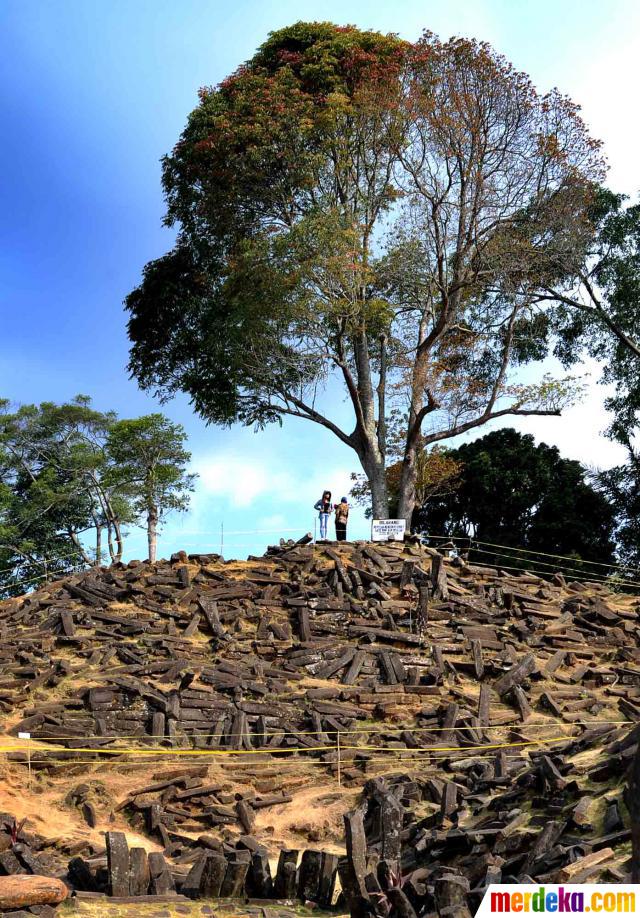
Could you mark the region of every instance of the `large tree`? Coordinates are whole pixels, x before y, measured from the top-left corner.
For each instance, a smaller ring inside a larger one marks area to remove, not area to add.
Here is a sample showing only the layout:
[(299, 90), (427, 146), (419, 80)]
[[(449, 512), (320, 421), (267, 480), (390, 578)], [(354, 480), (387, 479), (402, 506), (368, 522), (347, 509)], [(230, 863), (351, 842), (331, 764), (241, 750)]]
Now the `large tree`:
[(144, 517), (144, 525), (153, 532), (153, 556), (155, 552), (155, 532), (162, 515), (173, 509), (185, 509), (194, 478), (183, 470), (190, 455), (184, 450), (185, 431), (158, 413), (131, 420), (118, 420), (115, 413), (95, 411), (88, 397), (80, 395), (69, 403), (57, 404), (49, 402), (12, 408), (7, 400), (0, 400), (0, 593), (22, 593), (42, 577), (63, 574), (79, 566), (101, 564), (106, 555), (113, 563), (122, 559), (126, 526)]
[[(130, 508), (124, 495), (110, 487), (105, 476), (109, 461), (105, 448), (109, 428), (115, 421), (115, 414), (92, 409), (89, 397), (79, 396), (67, 404), (44, 402), (39, 405), (23, 405), (13, 411), (7, 399), (0, 401), (0, 449), (4, 458), (0, 480), (11, 495), (11, 516), (13, 528), (23, 547), (31, 542), (42, 547), (43, 536), (35, 537), (39, 527), (48, 526), (60, 538), (68, 539), (67, 554), (73, 549), (86, 564), (101, 558), (103, 532), (107, 533), (107, 547), (112, 561), (121, 560), (123, 548), (122, 525), (131, 520)], [(87, 536), (92, 529), (96, 553), (87, 546)], [(17, 542), (13, 547), (18, 556), (22, 551)]]
[[(627, 449), (627, 462), (601, 473), (600, 479), (616, 510), (618, 549), (621, 561), (636, 567), (640, 565), (640, 526), (638, 520), (640, 505), (640, 451), (638, 447), (638, 434), (640, 430), (640, 204), (630, 204), (625, 197), (601, 188), (593, 204), (593, 219), (598, 231), (581, 260), (565, 275), (562, 282), (550, 286), (544, 295), (558, 305), (548, 332), (556, 334), (556, 353), (569, 366), (587, 354), (599, 360), (602, 369), (602, 381), (612, 389), (604, 403), (612, 414), (607, 435)], [(630, 579), (638, 579), (631, 570)]]
[(192, 455), (184, 449), (186, 434), (181, 425), (172, 423), (161, 414), (151, 414), (136, 419), (116, 421), (110, 428), (106, 447), (108, 456), (112, 460), (107, 479), (130, 498), (137, 515), (143, 519), (147, 532), (149, 559), (153, 563), (156, 559), (158, 527), (168, 512), (187, 509), (195, 478), (194, 474), (187, 473), (186, 467)]
[[(179, 228), (175, 250), (145, 267), (142, 284), (128, 296), (131, 369), (141, 383), (166, 395), (185, 390), (202, 416), (215, 423), (264, 424), (291, 415), (321, 424), (356, 452), (370, 484), (374, 516), (387, 516), (387, 423), (394, 411), (403, 417), (398, 514), (409, 519), (415, 501), (416, 461), (421, 448), (505, 415), (558, 414), (571, 388), (545, 379), (540, 385), (517, 386), (510, 377), (512, 366), (544, 356), (538, 286), (558, 276), (557, 264), (578, 262), (593, 233), (588, 214), (593, 185), (604, 173), (597, 143), (590, 139), (573, 103), (555, 91), (539, 97), (529, 81), (487, 45), (459, 39), (443, 43), (428, 32), (416, 43), (328, 23), (300, 23), (272, 34), (254, 57), (217, 87), (204, 89), (172, 154), (163, 161), (168, 224)], [(317, 396), (329, 379), (341, 382), (353, 408), (353, 428), (343, 429)]]
[[(476, 556), (480, 561), (502, 563), (508, 566), (525, 566), (529, 563), (548, 570), (550, 563), (544, 553), (570, 556), (607, 565), (614, 562), (614, 508), (600, 488), (590, 479), (588, 471), (578, 462), (561, 457), (557, 448), (541, 443), (536, 445), (533, 437), (508, 428), (492, 432), (477, 440), (450, 451), (450, 457), (462, 466), (459, 486), (447, 495), (426, 502), (420, 511), (422, 529), (435, 536), (468, 537), (477, 541)], [(510, 546), (540, 555), (503, 552), (494, 546)], [(606, 567), (596, 569), (598, 574), (606, 573)]]

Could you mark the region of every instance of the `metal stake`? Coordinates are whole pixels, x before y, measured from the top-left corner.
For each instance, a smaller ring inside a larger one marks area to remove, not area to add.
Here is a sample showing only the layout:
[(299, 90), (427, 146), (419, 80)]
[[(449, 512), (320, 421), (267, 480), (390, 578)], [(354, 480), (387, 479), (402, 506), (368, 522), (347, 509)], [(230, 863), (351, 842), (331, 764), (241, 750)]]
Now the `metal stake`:
[(22, 739), (27, 741), (27, 746), (28, 776), (28, 787), (31, 787), (32, 770), (31, 761), (31, 732), (18, 732), (18, 738)]

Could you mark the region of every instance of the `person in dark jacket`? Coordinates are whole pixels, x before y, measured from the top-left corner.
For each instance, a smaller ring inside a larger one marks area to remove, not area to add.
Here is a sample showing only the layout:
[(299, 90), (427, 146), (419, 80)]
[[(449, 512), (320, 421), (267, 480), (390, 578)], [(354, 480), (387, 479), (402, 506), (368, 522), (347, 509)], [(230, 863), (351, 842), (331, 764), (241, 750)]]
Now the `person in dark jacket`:
[(345, 541), (349, 511), (349, 506), (346, 497), (343, 496), (340, 503), (334, 505), (335, 513), (335, 519), (336, 537), (338, 541)]
[(326, 540), (329, 516), (334, 511), (331, 502), (331, 491), (325, 490), (320, 500), (318, 500), (313, 508), (319, 512), (320, 528), (320, 538)]

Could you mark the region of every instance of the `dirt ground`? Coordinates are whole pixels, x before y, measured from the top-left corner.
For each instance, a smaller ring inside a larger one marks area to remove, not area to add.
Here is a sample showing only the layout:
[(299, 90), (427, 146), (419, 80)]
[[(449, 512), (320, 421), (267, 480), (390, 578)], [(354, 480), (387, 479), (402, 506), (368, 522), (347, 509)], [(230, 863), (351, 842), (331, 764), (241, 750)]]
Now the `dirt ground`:
[[(173, 902), (165, 898), (155, 903), (120, 903), (103, 899), (91, 900), (69, 900), (57, 910), (61, 918), (72, 918), (76, 916), (83, 918), (200, 918), (206, 916), (218, 915), (222, 918), (308, 918), (312, 916), (319, 918), (329, 914), (316, 909), (312, 911), (301, 906), (278, 905), (277, 903), (267, 903), (261, 904), (219, 901), (207, 903), (202, 901), (192, 902), (180, 898)], [(344, 918), (332, 911), (331, 918)]]
[[(53, 776), (34, 770), (30, 781), (25, 767), (0, 762), (0, 811), (13, 814), (18, 822), (27, 818), (29, 829), (51, 840), (76, 841), (85, 840), (100, 848), (104, 843), (104, 831), (121, 830), (126, 832), (130, 845), (142, 846), (149, 851), (160, 850), (159, 846), (145, 836), (133, 830), (122, 811), (116, 809), (132, 789), (163, 778), (163, 773), (176, 770), (176, 766), (159, 767), (154, 763), (141, 767), (106, 762), (81, 768), (69, 769), (70, 773)], [(355, 804), (359, 791), (337, 786), (337, 781), (301, 765), (291, 772), (289, 779), (294, 802), (257, 810), (255, 836), (270, 849), (318, 847), (333, 853), (344, 853), (343, 814)], [(70, 791), (81, 783), (91, 786), (90, 799), (94, 806), (98, 820), (95, 830), (88, 827), (78, 808), (66, 800)], [(251, 778), (219, 766), (211, 766), (209, 770), (210, 781), (221, 781), (230, 792), (248, 790)]]

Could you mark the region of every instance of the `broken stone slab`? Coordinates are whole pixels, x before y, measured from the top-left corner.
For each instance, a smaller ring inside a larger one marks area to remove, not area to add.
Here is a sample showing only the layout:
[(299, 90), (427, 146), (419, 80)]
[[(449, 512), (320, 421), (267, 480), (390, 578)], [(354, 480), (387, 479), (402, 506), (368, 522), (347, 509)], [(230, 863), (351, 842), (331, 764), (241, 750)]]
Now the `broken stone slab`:
[(401, 836), (405, 810), (402, 804), (393, 792), (384, 778), (378, 778), (366, 783), (363, 794), (370, 800), (369, 806), (368, 817), (372, 808), (379, 810), (376, 814), (377, 832), (380, 839), (380, 857), (389, 864), (392, 869), (397, 871), (401, 856)]
[(163, 855), (158, 852), (153, 852), (148, 855), (148, 863), (150, 875), (150, 879), (149, 890), (152, 895), (164, 895), (175, 891), (175, 886), (172, 875)]
[(401, 888), (394, 886), (387, 890), (386, 895), (391, 905), (391, 914), (396, 918), (417, 918), (417, 915), (407, 895)]
[(317, 903), (322, 908), (330, 908), (333, 902), (339, 857), (335, 854), (331, 854), (323, 851), (318, 888), (318, 896)]
[(515, 686), (521, 683), (530, 675), (538, 671), (538, 664), (534, 654), (528, 654), (494, 682), (492, 687), (496, 691), (498, 695), (503, 696)]
[(431, 573), (432, 595), (434, 600), (448, 601), (449, 595), (448, 583), (444, 557), (440, 554), (434, 554), (431, 560)]
[(96, 879), (88, 864), (82, 857), (76, 856), (69, 861), (68, 869), (67, 873), (72, 886), (77, 890), (92, 892), (98, 892), (98, 886)]
[(226, 859), (222, 854), (215, 852), (208, 852), (205, 856), (205, 860), (201, 874), (199, 887), (201, 897), (206, 898), (218, 898), (222, 887), (227, 868), (227, 863)]
[(467, 898), (470, 888), (469, 880), (461, 874), (443, 872), (435, 879), (434, 888), (434, 894), (436, 906), (439, 915), (449, 918), (471, 918), (471, 913), (469, 909)]
[(346, 858), (340, 859), (338, 868), (343, 892), (352, 916), (364, 915), (369, 909), (369, 895), (366, 887), (367, 863), (367, 842), (364, 825), (364, 810), (362, 806), (344, 815), (346, 851)]
[(297, 872), (298, 850), (292, 849), (283, 849), (280, 853), (274, 885), (274, 894), (277, 899), (291, 899), (295, 897), (297, 889)]
[(309, 901), (314, 903), (318, 901), (319, 888), (322, 864), (322, 852), (316, 850), (308, 849), (303, 852), (298, 873), (298, 898), (304, 902)]
[(132, 847), (129, 853), (129, 895), (134, 896), (147, 895), (150, 883), (150, 875), (147, 851), (141, 847)]
[(235, 851), (229, 859), (227, 863), (227, 867), (220, 894), (221, 898), (238, 898), (242, 896), (244, 891), (245, 882), (251, 861), (251, 855), (249, 851), (241, 849)]
[(246, 890), (251, 897), (261, 899), (267, 899), (272, 897), (273, 893), (273, 883), (272, 879), (269, 859), (267, 851), (263, 846), (258, 846), (256, 850), (251, 853), (251, 861), (247, 875)]
[(338, 874), (343, 895), (351, 918), (369, 918), (373, 913), (372, 905), (366, 883), (366, 877), (358, 878), (348, 855), (338, 859)]
[(109, 891), (111, 896), (127, 896), (129, 892), (129, 851), (125, 834), (121, 832), (106, 832), (107, 867), (109, 876)]

